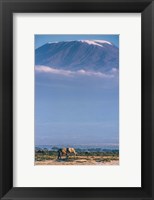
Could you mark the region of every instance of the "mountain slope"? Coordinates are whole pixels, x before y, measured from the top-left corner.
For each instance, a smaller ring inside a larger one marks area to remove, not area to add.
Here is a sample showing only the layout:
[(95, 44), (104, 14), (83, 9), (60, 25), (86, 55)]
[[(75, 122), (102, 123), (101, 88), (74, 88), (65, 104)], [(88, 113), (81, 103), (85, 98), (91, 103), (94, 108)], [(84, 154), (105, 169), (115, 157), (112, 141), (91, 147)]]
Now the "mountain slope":
[(113, 68), (118, 68), (119, 64), (119, 49), (108, 41), (98, 40), (80, 40), (78, 41), (67, 41), (48, 43), (42, 46), (35, 50), (35, 65), (42, 65), (47, 66), (58, 69), (69, 70), (74, 71), (82, 69), (86, 70), (99, 71), (103, 72), (108, 71), (109, 71)]

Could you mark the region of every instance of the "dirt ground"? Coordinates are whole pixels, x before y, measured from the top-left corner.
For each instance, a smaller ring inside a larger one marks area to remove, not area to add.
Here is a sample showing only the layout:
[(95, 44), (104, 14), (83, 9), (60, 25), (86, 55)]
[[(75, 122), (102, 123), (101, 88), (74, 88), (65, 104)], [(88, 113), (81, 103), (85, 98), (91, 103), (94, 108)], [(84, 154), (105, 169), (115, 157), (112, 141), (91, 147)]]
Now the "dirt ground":
[(50, 159), (46, 160), (37, 160), (35, 161), (35, 165), (119, 165), (119, 157), (105, 156), (106, 157), (102, 156), (77, 156), (76, 158), (74, 157), (70, 157), (68, 158), (69, 159), (63, 158), (59, 160), (58, 159), (54, 157)]

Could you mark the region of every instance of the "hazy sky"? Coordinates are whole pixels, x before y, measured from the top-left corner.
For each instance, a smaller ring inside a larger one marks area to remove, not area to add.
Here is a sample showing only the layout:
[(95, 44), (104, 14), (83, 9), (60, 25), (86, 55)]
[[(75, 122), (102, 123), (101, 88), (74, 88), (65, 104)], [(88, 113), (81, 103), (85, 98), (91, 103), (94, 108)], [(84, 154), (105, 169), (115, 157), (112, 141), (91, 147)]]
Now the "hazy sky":
[[(113, 78), (92, 77), (81, 76), (67, 77), (62, 75), (47, 73), (41, 73), (35, 72), (35, 144), (38, 145), (62, 145), (85, 144), (91, 145), (118, 144), (119, 140), (119, 80), (117, 75)], [(35, 35), (35, 48), (47, 42), (67, 40), (98, 39), (107, 40), (114, 43), (117, 47), (119, 43), (119, 39), (117, 35), (108, 36), (94, 35), (83, 36), (81, 35)]]

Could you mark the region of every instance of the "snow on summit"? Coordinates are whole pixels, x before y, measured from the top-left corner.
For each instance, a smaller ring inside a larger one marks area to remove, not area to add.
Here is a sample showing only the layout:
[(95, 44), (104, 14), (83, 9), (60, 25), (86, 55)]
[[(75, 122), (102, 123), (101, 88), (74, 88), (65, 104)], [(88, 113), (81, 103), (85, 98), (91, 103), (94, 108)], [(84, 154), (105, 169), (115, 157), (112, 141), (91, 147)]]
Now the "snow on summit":
[(100, 44), (99, 44), (93, 40), (80, 40), (80, 42), (86, 43), (90, 45), (94, 45), (102, 47), (104, 47)]
[[(77, 40), (75, 41), (71, 40), (69, 41), (64, 41), (67, 42), (76, 42), (76, 41), (89, 44), (89, 45), (93, 45), (101, 47), (103, 47), (103, 44), (107, 44), (111, 45), (113, 44), (108, 41), (102, 40)], [(48, 44), (51, 44), (65, 42), (63, 41), (59, 41), (61, 42), (56, 41), (54, 42), (48, 42)]]
[(107, 44), (112, 45), (110, 42), (103, 40), (79, 40), (82, 42), (86, 43), (90, 45), (94, 45), (102, 47), (104, 46), (101, 44)]
[(104, 44), (105, 43), (111, 45), (112, 45), (112, 43), (104, 40), (94, 40), (95, 42)]

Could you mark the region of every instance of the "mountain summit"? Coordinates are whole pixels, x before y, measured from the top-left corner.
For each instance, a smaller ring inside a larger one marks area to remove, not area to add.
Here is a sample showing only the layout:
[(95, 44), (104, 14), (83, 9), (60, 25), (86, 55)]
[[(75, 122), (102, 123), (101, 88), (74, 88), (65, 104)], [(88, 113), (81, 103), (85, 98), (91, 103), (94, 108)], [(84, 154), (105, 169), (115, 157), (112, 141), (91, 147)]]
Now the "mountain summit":
[(75, 41), (69, 41), (51, 42), (47, 43), (44, 45), (40, 47), (35, 50), (35, 65), (42, 65), (50, 67), (57, 69), (69, 70), (73, 71), (82, 70), (80, 69), (87, 70), (105, 72), (112, 70), (114, 68), (118, 69), (119, 65), (119, 50), (116, 46), (109, 42), (104, 40), (77, 40)]

